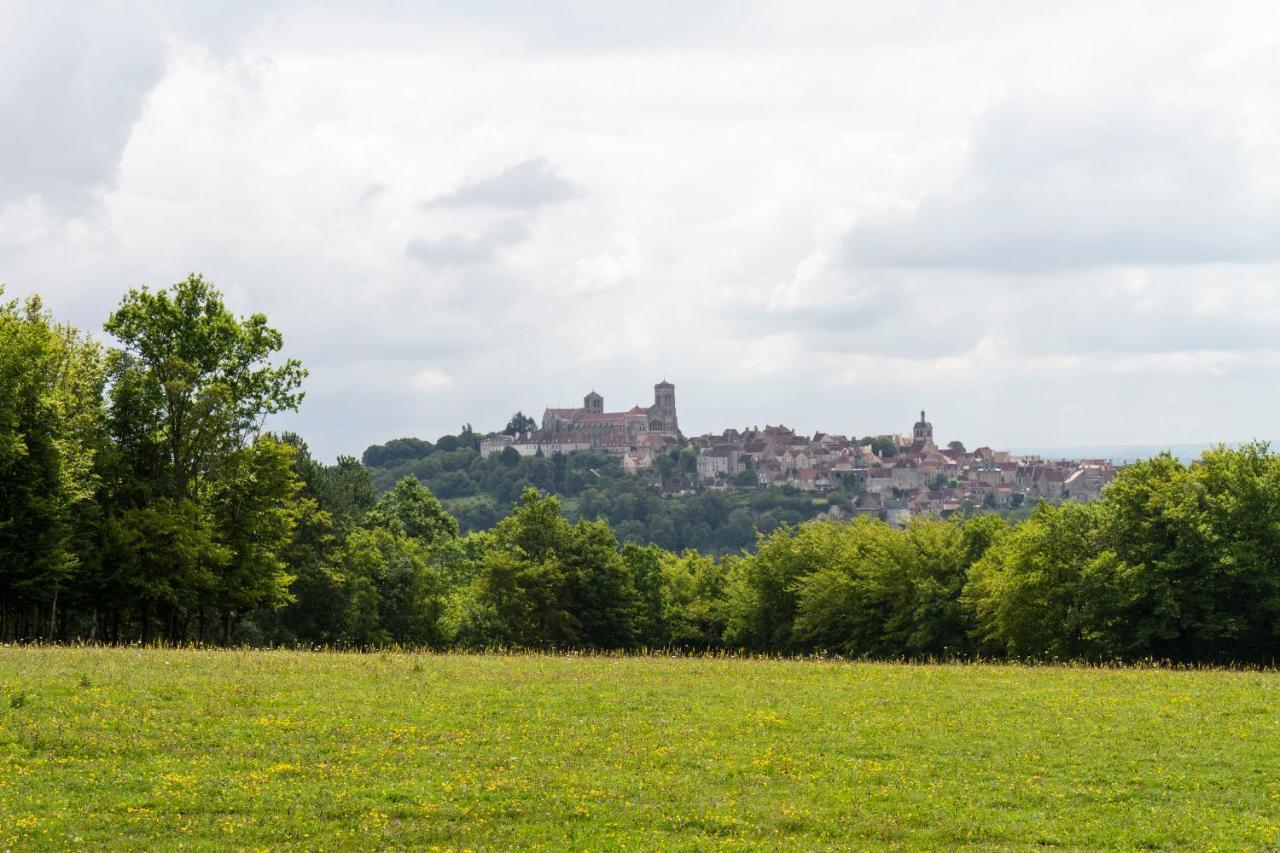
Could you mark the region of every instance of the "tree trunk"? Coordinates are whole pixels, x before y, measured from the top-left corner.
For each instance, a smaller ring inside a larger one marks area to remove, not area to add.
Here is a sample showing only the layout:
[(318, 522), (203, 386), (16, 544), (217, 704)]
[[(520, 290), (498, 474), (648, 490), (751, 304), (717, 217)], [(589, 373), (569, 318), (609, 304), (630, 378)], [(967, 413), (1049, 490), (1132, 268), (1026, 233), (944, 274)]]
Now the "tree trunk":
[(229, 610), (225, 610), (222, 615), (223, 625), (223, 646), (228, 648), (231, 644), (232, 630), (232, 612)]
[(52, 601), (50, 609), (50, 616), (48, 636), (48, 640), (51, 644), (54, 641), (57, 627), (57, 615), (58, 599), (59, 589), (55, 587)]

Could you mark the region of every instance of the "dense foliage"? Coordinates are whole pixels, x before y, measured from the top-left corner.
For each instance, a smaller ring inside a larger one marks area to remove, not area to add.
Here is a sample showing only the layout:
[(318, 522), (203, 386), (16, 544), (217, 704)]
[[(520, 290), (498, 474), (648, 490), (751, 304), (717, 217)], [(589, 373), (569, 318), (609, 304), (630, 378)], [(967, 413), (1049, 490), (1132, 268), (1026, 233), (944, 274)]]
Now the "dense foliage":
[(303, 371), (295, 361), (272, 362), (283, 341), (260, 314), (238, 319), (226, 309), (218, 292), (197, 275), (163, 291), (131, 290), (105, 325), (120, 345), (105, 352), (72, 329), (54, 323), (37, 301), (0, 306), (0, 373), (5, 411), (0, 417), (0, 537), (0, 636), (150, 641), (158, 629), (168, 641), (208, 637), (216, 620), (226, 643), (239, 616), (288, 602), (291, 580), (281, 556), (293, 537), (298, 483), (292, 469), (292, 451), (261, 431), (263, 417), (298, 405)]
[[(313, 459), (300, 437), (263, 432), (265, 417), (298, 406), (304, 372), (296, 362), (277, 359), (282, 337), (259, 315), (235, 318), (209, 284), (194, 276), (163, 291), (132, 290), (105, 326), (118, 345), (106, 350), (50, 317), (37, 300), (0, 305), (0, 639), (412, 646), (744, 649), (761, 652), (924, 658), (987, 656), (1052, 659), (1275, 662), (1280, 645), (1280, 459), (1264, 444), (1214, 449), (1189, 467), (1166, 455), (1125, 468), (1098, 503), (1040, 504), (1026, 521), (1012, 525), (996, 517), (916, 519), (901, 530), (878, 520), (806, 521), (813, 499), (764, 490), (744, 504), (715, 491), (670, 500), (644, 478), (622, 475), (613, 457), (594, 454), (525, 459), (512, 451), (482, 459), (471, 427), (433, 443), (404, 438), (328, 466)], [(688, 468), (688, 450), (660, 459), (657, 486)], [(440, 498), (464, 503), (458, 518)]]

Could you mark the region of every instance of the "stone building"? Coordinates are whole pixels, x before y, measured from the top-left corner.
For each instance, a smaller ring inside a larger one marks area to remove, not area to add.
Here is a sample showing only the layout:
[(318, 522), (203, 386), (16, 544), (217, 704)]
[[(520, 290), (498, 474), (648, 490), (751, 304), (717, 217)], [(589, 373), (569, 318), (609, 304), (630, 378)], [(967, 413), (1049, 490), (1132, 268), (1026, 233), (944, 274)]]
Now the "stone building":
[(655, 434), (678, 437), (679, 432), (675, 398), (675, 385), (664, 380), (654, 386), (654, 403), (649, 407), (635, 406), (624, 412), (605, 412), (603, 396), (593, 390), (585, 396), (582, 408), (547, 408), (544, 412), (540, 432), (543, 437), (559, 436), (573, 438), (605, 449), (632, 448), (640, 446), (642, 437)]

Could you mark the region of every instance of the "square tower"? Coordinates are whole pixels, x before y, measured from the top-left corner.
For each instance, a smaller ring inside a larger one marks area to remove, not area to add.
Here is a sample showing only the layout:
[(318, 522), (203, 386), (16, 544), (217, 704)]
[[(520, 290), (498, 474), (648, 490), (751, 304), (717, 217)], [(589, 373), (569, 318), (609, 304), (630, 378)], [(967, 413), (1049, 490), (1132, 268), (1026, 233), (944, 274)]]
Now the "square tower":
[(651, 414), (651, 423), (658, 423), (660, 431), (673, 434), (678, 433), (678, 421), (676, 412), (675, 393), (675, 386), (665, 379), (654, 386), (654, 404)]

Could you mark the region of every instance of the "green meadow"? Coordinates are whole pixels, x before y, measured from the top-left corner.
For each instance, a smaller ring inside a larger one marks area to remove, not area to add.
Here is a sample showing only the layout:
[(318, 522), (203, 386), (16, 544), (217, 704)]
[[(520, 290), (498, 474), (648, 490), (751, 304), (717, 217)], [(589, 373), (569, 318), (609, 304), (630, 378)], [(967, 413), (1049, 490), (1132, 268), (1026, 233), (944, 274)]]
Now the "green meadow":
[(124, 848), (758, 849), (789, 848), (1256, 848), (1280, 845), (1280, 673), (973, 665), (898, 665), (799, 660), (2, 647), (0, 651), (0, 849)]

